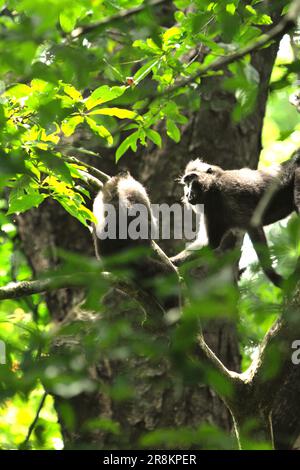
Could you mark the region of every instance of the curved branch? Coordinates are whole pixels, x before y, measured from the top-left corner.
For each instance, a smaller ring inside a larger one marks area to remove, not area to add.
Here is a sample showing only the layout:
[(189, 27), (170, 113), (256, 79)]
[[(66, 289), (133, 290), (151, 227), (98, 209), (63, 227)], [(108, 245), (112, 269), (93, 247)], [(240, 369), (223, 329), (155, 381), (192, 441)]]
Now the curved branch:
[[(247, 370), (243, 375), (243, 380), (250, 385), (253, 390), (255, 390), (255, 395), (261, 406), (271, 411), (275, 400), (280, 388), (285, 385), (288, 368), (287, 365), (292, 363), (292, 352), (293, 354), (292, 343), (300, 338), (300, 286), (298, 281), (298, 286), (295, 290), (293, 296), (285, 301), (286, 302), (281, 319), (277, 320), (269, 330), (260, 346), (258, 355)], [(277, 370), (274, 371), (274, 361), (277, 361)]]
[(72, 38), (77, 38), (84, 35), (94, 32), (115, 22), (121, 20), (128, 18), (134, 15), (143, 11), (149, 7), (153, 7), (158, 6), (165, 3), (170, 3), (172, 0), (154, 0), (150, 1), (147, 1), (141, 5), (128, 10), (124, 10), (117, 14), (109, 17), (97, 23), (92, 24), (76, 28), (71, 34)]
[(96, 191), (94, 192), (100, 191), (103, 187), (103, 186), (102, 182), (98, 179), (92, 176), (88, 173), (84, 171), (80, 170), (79, 171), (81, 178), (81, 185), (86, 187), (89, 190)]
[(110, 176), (98, 169), (87, 163), (80, 160), (73, 156), (64, 156), (64, 154), (61, 158), (68, 163), (74, 164), (85, 167), (88, 171), (89, 169), (89, 174), (95, 177), (101, 181), (103, 183), (107, 182), (110, 178)]
[(197, 346), (204, 355), (210, 367), (223, 377), (226, 381), (230, 382), (233, 387), (237, 383), (242, 383), (242, 375), (236, 372), (229, 370), (223, 363), (216, 355), (207, 344), (201, 332), (198, 336), (198, 341)]

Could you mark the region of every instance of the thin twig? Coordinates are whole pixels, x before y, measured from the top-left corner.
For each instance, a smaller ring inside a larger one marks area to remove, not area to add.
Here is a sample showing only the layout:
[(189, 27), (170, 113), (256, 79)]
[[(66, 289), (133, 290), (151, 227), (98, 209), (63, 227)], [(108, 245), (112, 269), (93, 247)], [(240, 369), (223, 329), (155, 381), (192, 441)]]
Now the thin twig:
[(34, 419), (29, 427), (27, 435), (25, 439), (21, 445), (20, 446), (21, 449), (25, 447), (26, 448), (27, 446), (32, 433), (38, 421), (40, 413), (45, 403), (48, 393), (46, 392), (44, 392), (44, 393), (41, 400), (39, 405)]
[(87, 163), (80, 160), (73, 156), (64, 156), (64, 154), (61, 158), (68, 163), (74, 164), (78, 165), (83, 166), (89, 170), (90, 175), (91, 175), (99, 179), (102, 183), (107, 181), (110, 180), (110, 176), (98, 169)]
[(81, 178), (80, 184), (82, 187), (86, 187), (89, 191), (93, 191), (97, 192), (101, 190), (103, 187), (103, 183), (97, 178), (82, 170), (79, 170), (79, 171)]
[(116, 21), (125, 19), (130, 17), (136, 14), (141, 12), (150, 7), (155, 7), (165, 3), (170, 3), (172, 0), (151, 0), (153, 1), (146, 2), (139, 6), (131, 9), (122, 11), (115, 15), (109, 17), (97, 23), (92, 24), (76, 28), (71, 34), (71, 38), (77, 38), (83, 35), (86, 35), (113, 23)]

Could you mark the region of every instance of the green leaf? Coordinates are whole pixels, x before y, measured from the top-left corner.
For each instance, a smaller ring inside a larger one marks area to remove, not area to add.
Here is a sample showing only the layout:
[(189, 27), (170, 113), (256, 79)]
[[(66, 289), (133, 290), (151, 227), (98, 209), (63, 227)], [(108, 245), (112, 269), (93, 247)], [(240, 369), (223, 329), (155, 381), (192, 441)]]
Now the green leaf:
[(192, 14), (190, 14), (190, 19), (192, 31), (193, 34), (197, 34), (197, 33), (201, 32), (209, 20), (211, 16), (211, 13), (207, 11), (208, 12), (199, 11), (199, 12)]
[(189, 121), (188, 120), (185, 115), (180, 114), (179, 109), (176, 103), (172, 101), (168, 101), (168, 102), (161, 110), (164, 115), (168, 118), (176, 123), (185, 124)]
[(68, 84), (64, 84), (63, 86), (64, 90), (65, 93), (69, 96), (76, 102), (83, 101), (83, 98), (80, 92), (73, 86)]
[(254, 24), (261, 25), (271, 25), (273, 23), (272, 19), (269, 15), (265, 14), (260, 14), (262, 15), (258, 15), (256, 21), (254, 21)]
[(80, 5), (75, 5), (71, 3), (71, 6), (63, 9), (59, 16), (59, 19), (61, 27), (66, 33), (70, 33), (75, 27), (77, 21), (81, 15), (84, 8)]
[(145, 64), (138, 70), (134, 76), (134, 80), (136, 84), (138, 83), (148, 75), (155, 66), (159, 63), (161, 59), (159, 58), (158, 60), (157, 58), (151, 60)]
[(177, 126), (173, 120), (169, 119), (167, 119), (167, 135), (173, 140), (177, 143), (180, 141), (181, 135), (180, 137), (180, 132)]
[(59, 179), (71, 185), (72, 185), (72, 179), (69, 168), (65, 162), (61, 158), (54, 155), (48, 152), (42, 150), (38, 150), (38, 156), (40, 160), (46, 165), (46, 169), (50, 170), (50, 174), (54, 173)]
[(33, 207), (38, 207), (43, 201), (47, 196), (46, 194), (32, 193), (34, 194), (22, 194), (16, 197), (11, 198), (11, 200), (7, 214), (19, 213), (24, 212), (28, 210)]
[(147, 129), (146, 132), (147, 137), (159, 147), (161, 147), (162, 143), (161, 137), (159, 133), (156, 131), (152, 129)]
[(165, 31), (163, 35), (163, 42), (164, 44), (168, 44), (173, 43), (178, 41), (182, 33), (181, 34), (181, 29), (175, 26), (174, 26)]
[(61, 129), (67, 137), (71, 136), (74, 132), (77, 126), (84, 121), (84, 118), (83, 117), (79, 115), (74, 115), (76, 116), (70, 116), (72, 117), (66, 119), (62, 122)]
[(0, 174), (3, 175), (12, 176), (16, 174), (17, 173), (22, 173), (25, 171), (24, 162), (23, 158), (21, 156), (12, 154), (12, 155), (5, 154), (5, 153), (1, 151), (0, 154)]
[(105, 115), (118, 117), (120, 119), (135, 119), (137, 115), (135, 112), (120, 108), (114, 107), (112, 108), (103, 108), (91, 111), (88, 115)]
[(83, 225), (88, 226), (87, 221), (96, 222), (95, 218), (92, 212), (81, 203), (81, 197), (79, 197), (79, 194), (74, 193), (74, 197), (71, 199), (68, 197), (57, 196), (53, 196), (62, 206), (65, 210), (80, 221)]
[(234, 92), (237, 103), (232, 113), (232, 116), (235, 122), (239, 122), (238, 121), (251, 113), (255, 104), (257, 95), (258, 87), (260, 79), (257, 70), (249, 63), (245, 61), (240, 61), (230, 65), (228, 69), (232, 72), (232, 76), (225, 79), (223, 83), (224, 90)]
[(149, 37), (146, 41), (140, 40), (138, 40), (134, 41), (133, 46), (134, 48), (138, 48), (143, 51), (148, 53), (148, 55), (153, 55), (162, 54), (162, 51), (154, 41), (150, 38)]
[(92, 92), (92, 93), (87, 99), (85, 102), (85, 107), (89, 110), (100, 104), (110, 101), (120, 96), (125, 92), (126, 88), (125, 86), (116, 86), (111, 88), (107, 85), (103, 85)]
[(222, 30), (222, 38), (225, 42), (230, 43), (233, 39), (235, 35), (238, 35), (239, 28), (241, 22), (239, 17), (237, 14), (233, 14), (225, 10), (224, 10), (219, 13), (218, 18), (218, 22)]
[(93, 119), (86, 117), (86, 121), (92, 131), (100, 137), (105, 139), (109, 145), (112, 145), (113, 143), (113, 138), (111, 134), (108, 130), (107, 128), (102, 125), (98, 125)]
[(6, 96), (17, 99), (18, 100), (22, 98), (24, 98), (30, 95), (32, 92), (31, 88), (27, 85), (23, 84), (18, 84), (8, 89), (4, 94), (4, 96)]
[(122, 156), (128, 149), (130, 146), (134, 153), (137, 149), (137, 140), (139, 137), (139, 131), (136, 131), (130, 135), (121, 143), (116, 152), (116, 161), (118, 162), (119, 160)]

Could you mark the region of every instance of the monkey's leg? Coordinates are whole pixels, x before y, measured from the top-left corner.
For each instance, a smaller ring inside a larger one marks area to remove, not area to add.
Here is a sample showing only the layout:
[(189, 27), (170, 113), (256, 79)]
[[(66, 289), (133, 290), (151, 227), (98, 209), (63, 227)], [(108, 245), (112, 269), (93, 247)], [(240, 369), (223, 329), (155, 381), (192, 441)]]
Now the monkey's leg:
[(294, 200), (297, 213), (300, 214), (300, 168), (297, 168), (295, 171), (294, 184)]
[(264, 230), (261, 226), (260, 228), (250, 229), (248, 232), (250, 238), (252, 242), (263, 270), (266, 275), (271, 281), (275, 285), (278, 287), (281, 287), (283, 280), (281, 276), (276, 272), (272, 266), (272, 263)]
[(96, 232), (96, 228), (94, 224), (93, 223), (92, 230), (92, 234), (94, 245), (96, 259), (98, 260), (102, 259), (100, 257), (98, 245), (98, 238)]

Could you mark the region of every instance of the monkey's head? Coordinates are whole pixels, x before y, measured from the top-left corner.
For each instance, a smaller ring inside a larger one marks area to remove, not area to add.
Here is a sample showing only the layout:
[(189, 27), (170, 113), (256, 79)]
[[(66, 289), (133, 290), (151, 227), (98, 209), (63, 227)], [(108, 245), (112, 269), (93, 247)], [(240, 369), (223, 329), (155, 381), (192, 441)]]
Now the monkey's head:
[(215, 184), (224, 171), (220, 167), (213, 165), (208, 164), (199, 159), (195, 159), (187, 164), (184, 174), (180, 181), (184, 186), (184, 201), (192, 205), (201, 204), (205, 203), (205, 198), (208, 192), (213, 189)]
[(145, 189), (142, 184), (133, 178), (128, 171), (123, 171), (118, 174), (110, 178), (104, 185), (101, 191), (105, 203), (120, 204), (127, 208), (128, 208), (135, 204), (142, 204), (146, 206), (149, 211), (150, 209), (150, 203), (149, 198)]
[[(115, 251), (121, 247), (123, 249), (132, 245), (136, 244), (136, 239), (131, 239), (127, 237), (119, 239), (119, 224), (123, 224), (122, 229), (127, 233), (130, 222), (140, 215), (139, 221), (141, 229), (140, 231), (144, 233), (148, 233), (152, 223), (156, 224), (151, 209), (150, 201), (144, 186), (132, 177), (129, 172), (122, 172), (108, 180), (103, 186), (96, 197), (93, 204), (93, 212), (97, 220), (97, 224), (95, 225), (97, 238), (101, 239), (102, 251), (108, 252), (111, 248)], [(112, 239), (107, 238), (107, 244), (101, 235), (106, 235), (107, 223), (114, 223), (115, 226), (112, 232)], [(149, 245), (151, 237), (142, 240), (143, 245)], [(110, 246), (106, 249), (105, 244)], [(119, 248), (115, 248), (117, 244)], [(115, 221), (113, 218), (115, 214)]]

